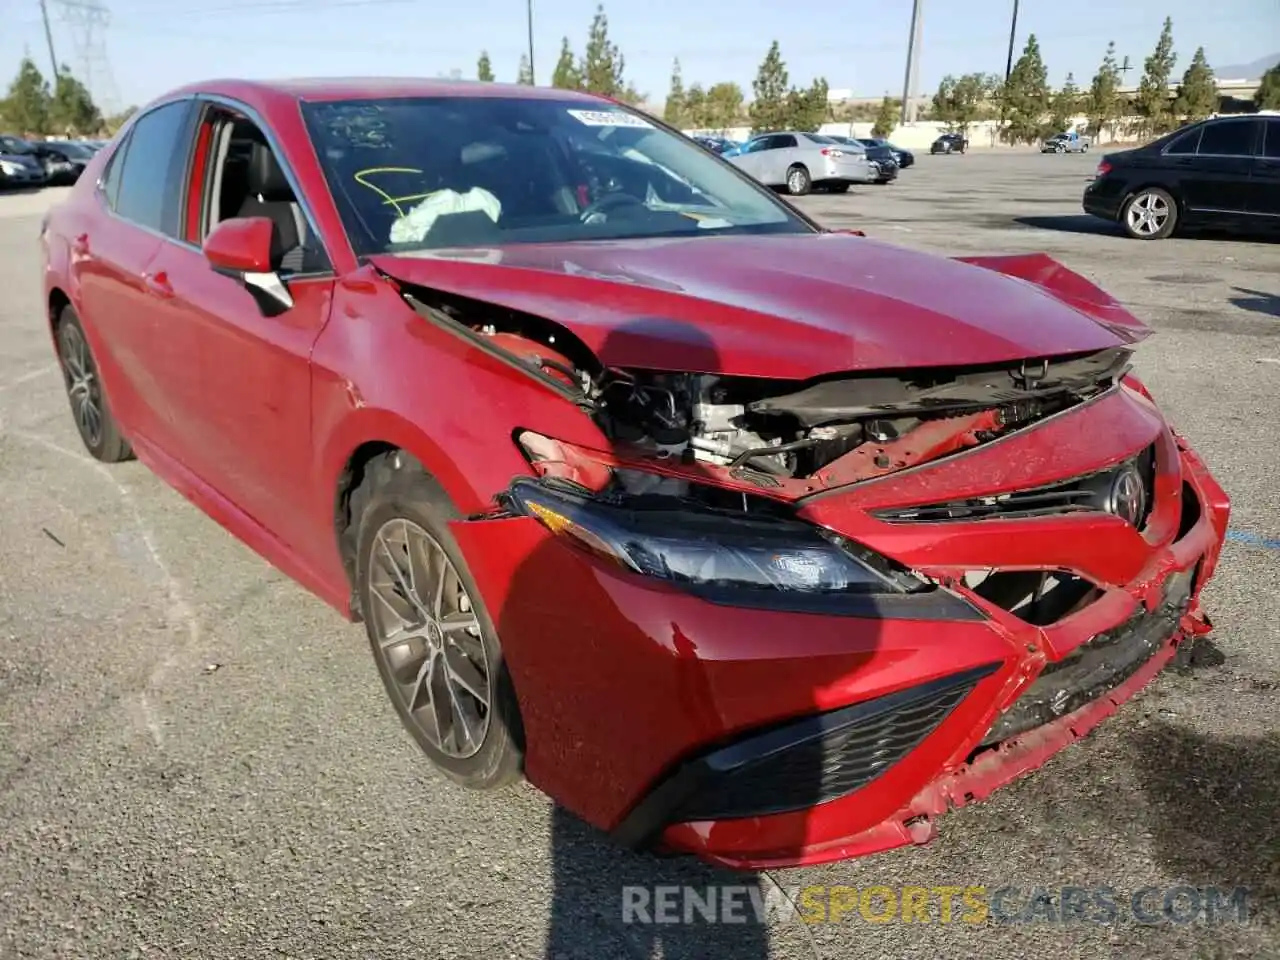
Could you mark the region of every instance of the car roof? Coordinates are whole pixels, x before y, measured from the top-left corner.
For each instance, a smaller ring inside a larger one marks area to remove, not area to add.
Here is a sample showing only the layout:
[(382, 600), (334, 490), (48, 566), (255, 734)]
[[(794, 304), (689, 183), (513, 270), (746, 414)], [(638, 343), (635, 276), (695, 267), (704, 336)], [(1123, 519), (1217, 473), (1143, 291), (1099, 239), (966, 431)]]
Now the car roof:
[(578, 100), (588, 103), (608, 102), (606, 98), (582, 92), (509, 83), (403, 77), (314, 77), (275, 80), (217, 79), (189, 84), (167, 95), (165, 99), (183, 95), (210, 94), (257, 102), (289, 100), (328, 101), (430, 97), (495, 97), (552, 100)]

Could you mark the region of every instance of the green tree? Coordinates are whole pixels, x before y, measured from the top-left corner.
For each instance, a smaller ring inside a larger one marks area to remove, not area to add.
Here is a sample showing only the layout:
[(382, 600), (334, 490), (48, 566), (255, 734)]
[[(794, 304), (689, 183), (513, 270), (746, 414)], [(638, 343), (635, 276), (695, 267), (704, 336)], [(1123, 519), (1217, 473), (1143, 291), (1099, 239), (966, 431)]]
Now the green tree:
[(886, 95), (883, 99), (877, 113), (871, 133), (873, 137), (881, 138), (888, 137), (896, 129), (901, 112), (901, 105), (899, 101), (892, 99)]
[(950, 75), (945, 76), (933, 98), (932, 113), (934, 119), (961, 133), (966, 133), (969, 126), (980, 118), (992, 94), (993, 88), (989, 76), (978, 73), (972, 73), (956, 78)]
[(50, 117), (52, 98), (48, 83), (29, 56), (25, 56), (20, 60), (18, 72), (8, 89), (4, 110), (7, 123), (19, 134), (45, 135), (51, 132)]
[(487, 51), (482, 51), (479, 58), (477, 66), (477, 79), (484, 82), (492, 82), (496, 79), (492, 69), (490, 58)]
[(533, 85), (534, 81), (531, 63), (527, 54), (523, 54), (520, 59), (517, 74), (516, 83), (524, 85)]
[(1171, 18), (1166, 17), (1158, 42), (1152, 54), (1145, 60), (1144, 71), (1136, 97), (1136, 106), (1145, 123), (1146, 130), (1149, 135), (1157, 135), (1170, 129), (1172, 118), (1172, 106), (1168, 93), (1176, 58), (1173, 47), (1172, 26)]
[(704, 101), (706, 126), (713, 129), (724, 130), (737, 125), (740, 116), (742, 112), (745, 99), (743, 91), (735, 82), (720, 82), (709, 88), (706, 92)]
[(1004, 87), (1002, 104), (1005, 121), (1004, 135), (1010, 143), (1034, 142), (1043, 136), (1046, 116), (1050, 108), (1047, 72), (1035, 34), (1031, 34)]
[(1124, 105), (1119, 92), (1120, 82), (1120, 75), (1115, 56), (1115, 44), (1113, 40), (1108, 45), (1103, 61), (1091, 82), (1090, 89), (1085, 99), (1085, 107), (1089, 120), (1089, 132), (1096, 137), (1100, 137), (1106, 126), (1113, 124), (1120, 116)]
[(1280, 109), (1280, 62), (1266, 72), (1263, 76), (1258, 89), (1255, 93), (1254, 100), (1256, 107), (1261, 110), (1275, 110)]
[(668, 124), (679, 129), (685, 128), (689, 122), (687, 114), (686, 99), (680, 64), (678, 58), (674, 60), (669, 90), (665, 101), (663, 118)]
[(623, 80), (624, 60), (616, 45), (609, 40), (607, 19), (602, 5), (598, 5), (591, 25), (587, 44), (579, 71), (584, 89), (603, 96), (619, 98), (628, 93), (634, 94), (634, 90), (626, 85)]
[(785, 129), (788, 125), (789, 113), (788, 96), (789, 76), (784, 62), (781, 57), (777, 40), (773, 41), (752, 85), (754, 97), (749, 109), (749, 114), (753, 132), (759, 133)]
[(1075, 83), (1073, 74), (1069, 73), (1063, 85), (1057, 93), (1053, 96), (1050, 111), (1050, 124), (1054, 132), (1065, 131), (1080, 109), (1081, 103), (1081, 97)]
[(568, 38), (564, 37), (562, 41), (562, 47), (552, 75), (551, 85), (556, 88), (576, 90), (582, 88), (582, 75), (578, 66)]
[(711, 129), (710, 118), (710, 112), (706, 92), (700, 84), (694, 83), (686, 92), (684, 98), (684, 113), (689, 129)]
[(55, 90), (49, 107), (49, 124), (52, 131), (62, 135), (89, 135), (97, 132), (103, 126), (103, 119), (87, 88), (64, 66), (56, 80)]
[(829, 114), (828, 96), (829, 88), (827, 81), (821, 77), (816, 79), (809, 88), (802, 90), (795, 87), (789, 91), (786, 98), (787, 110), (787, 121), (785, 126), (793, 129), (813, 132), (826, 122)]
[(1198, 47), (1189, 66), (1183, 75), (1173, 109), (1176, 117), (1191, 122), (1207, 118), (1217, 110), (1219, 100), (1215, 77), (1212, 69), (1207, 62), (1203, 47)]

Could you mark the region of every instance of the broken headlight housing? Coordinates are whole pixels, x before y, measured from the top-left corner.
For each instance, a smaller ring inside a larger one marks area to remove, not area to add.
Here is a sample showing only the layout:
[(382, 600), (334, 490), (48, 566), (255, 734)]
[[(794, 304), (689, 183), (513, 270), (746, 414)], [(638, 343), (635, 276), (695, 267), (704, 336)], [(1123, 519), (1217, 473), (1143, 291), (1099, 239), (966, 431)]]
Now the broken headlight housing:
[(536, 518), (550, 531), (595, 554), (636, 573), (660, 579), (699, 592), (750, 591), (822, 596), (900, 594), (928, 588), (930, 584), (835, 534), (806, 523), (705, 510), (674, 508), (664, 505), (651, 508), (607, 502), (544, 482), (523, 479), (515, 481), (508, 494), (508, 504), (517, 512)]

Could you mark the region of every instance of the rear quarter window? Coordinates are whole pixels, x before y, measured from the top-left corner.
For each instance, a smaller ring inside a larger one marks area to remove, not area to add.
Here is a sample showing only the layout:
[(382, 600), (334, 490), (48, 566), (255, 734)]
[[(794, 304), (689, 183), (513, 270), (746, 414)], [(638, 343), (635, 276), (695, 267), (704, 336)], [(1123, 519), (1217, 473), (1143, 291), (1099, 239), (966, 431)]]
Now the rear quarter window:
[(190, 101), (179, 101), (157, 107), (137, 119), (132, 126), (128, 138), (112, 159), (108, 179), (119, 177), (114, 194), (107, 192), (116, 214), (134, 223), (178, 238), (184, 175), (190, 152), (192, 105)]

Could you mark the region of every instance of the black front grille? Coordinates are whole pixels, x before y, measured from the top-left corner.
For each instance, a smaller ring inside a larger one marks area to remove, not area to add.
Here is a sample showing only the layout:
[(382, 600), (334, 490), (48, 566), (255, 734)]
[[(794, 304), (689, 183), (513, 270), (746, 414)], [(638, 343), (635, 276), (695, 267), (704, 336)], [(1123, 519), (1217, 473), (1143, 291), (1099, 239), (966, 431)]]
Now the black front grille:
[(1062, 660), (1046, 665), (1037, 679), (997, 720), (981, 744), (986, 746), (1014, 737), (1073, 712), (1107, 694), (1138, 672), (1177, 632), (1180, 619), (1187, 607), (1195, 573), (1190, 571), (1166, 581), (1166, 601), (1150, 613), (1142, 608), (1123, 624), (1096, 636)]
[(703, 759), (705, 774), (692, 792), (672, 811), (670, 822), (759, 816), (801, 809), (840, 798), (866, 785), (918, 746), (971, 691), (978, 681), (996, 668), (992, 665), (812, 718), (743, 740)]
[(1061, 515), (1078, 512), (1105, 511), (1107, 493), (1118, 471), (1131, 464), (1136, 465), (1143, 478), (1148, 514), (1151, 506), (1154, 484), (1154, 446), (1130, 460), (1105, 470), (1059, 482), (1025, 490), (968, 499), (875, 510), (871, 512), (875, 518), (891, 523), (969, 521), (995, 518), (1014, 519)]

